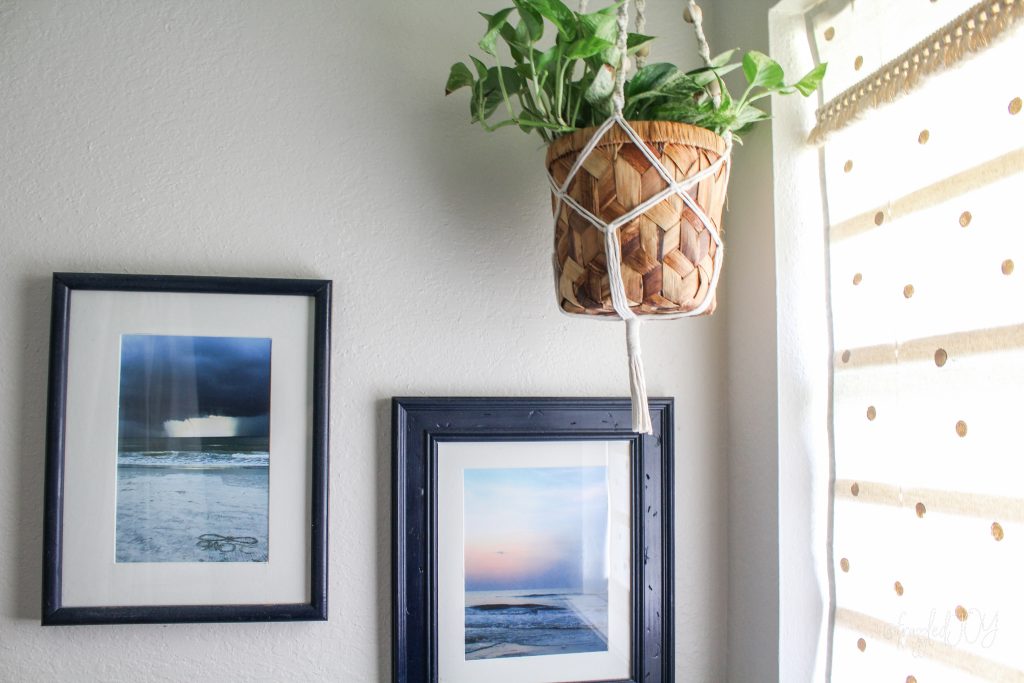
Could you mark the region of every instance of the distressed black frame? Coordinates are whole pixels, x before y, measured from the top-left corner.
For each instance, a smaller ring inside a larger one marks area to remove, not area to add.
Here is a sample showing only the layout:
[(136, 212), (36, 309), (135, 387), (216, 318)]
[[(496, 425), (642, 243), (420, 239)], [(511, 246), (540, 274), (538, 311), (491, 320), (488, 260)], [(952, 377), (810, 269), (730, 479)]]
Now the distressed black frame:
[(674, 679), (673, 508), (673, 399), (665, 398), (650, 400), (653, 434), (644, 436), (631, 431), (631, 408), (629, 399), (595, 398), (393, 398), (392, 403), (393, 466), (392, 477), (393, 682), (398, 683), (435, 683), (437, 679), (437, 523), (436, 519), (437, 443), (450, 441), (626, 440), (631, 448), (632, 559), (631, 624), (631, 676), (620, 683), (672, 683)]
[[(328, 473), (331, 280), (105, 274), (95, 273), (53, 273), (46, 453), (42, 615), (42, 625), (64, 625), (126, 623), (220, 622), (327, 620)], [(78, 607), (62, 607), (62, 540), (67, 369), (73, 290), (280, 295), (311, 297), (314, 307), (312, 366), (312, 469), (311, 473), (310, 598), (309, 603), (241, 605), (174, 605)]]

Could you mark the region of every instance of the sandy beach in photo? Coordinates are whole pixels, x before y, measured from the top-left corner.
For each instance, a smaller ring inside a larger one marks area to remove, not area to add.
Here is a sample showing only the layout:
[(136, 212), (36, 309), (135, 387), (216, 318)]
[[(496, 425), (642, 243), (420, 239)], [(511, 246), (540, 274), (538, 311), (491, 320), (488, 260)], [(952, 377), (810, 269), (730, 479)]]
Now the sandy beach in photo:
[(219, 467), (121, 464), (118, 468), (118, 486), (116, 562), (225, 562), (229, 561), (264, 562), (268, 560), (268, 524), (269, 466), (236, 465)]

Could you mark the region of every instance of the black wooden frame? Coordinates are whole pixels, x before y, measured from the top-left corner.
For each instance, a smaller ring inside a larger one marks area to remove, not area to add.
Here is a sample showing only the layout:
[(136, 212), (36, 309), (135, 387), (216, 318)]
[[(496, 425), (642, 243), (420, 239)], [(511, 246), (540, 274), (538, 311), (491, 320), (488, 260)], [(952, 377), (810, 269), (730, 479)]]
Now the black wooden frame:
[[(94, 273), (53, 273), (46, 452), (42, 616), (42, 625), (67, 625), (84, 624), (327, 620), (328, 473), (331, 282), (325, 280), (106, 274)], [(295, 604), (223, 605), (179, 605), (76, 607), (62, 607), (62, 542), (66, 398), (68, 370), (69, 327), (73, 290), (106, 290), (132, 292), (156, 292), (289, 295), (309, 297), (314, 301), (312, 423), (310, 602)]]
[(437, 443), (447, 441), (624, 440), (630, 442), (632, 465), (632, 509), (631, 676), (621, 683), (672, 683), (674, 679), (673, 516), (673, 399), (651, 399), (650, 405), (654, 434), (642, 436), (631, 431), (631, 408), (629, 399), (579, 398), (394, 398), (392, 404), (393, 468), (392, 472), (393, 612), (393, 682), (398, 683), (436, 683), (437, 679), (437, 532), (436, 511)]

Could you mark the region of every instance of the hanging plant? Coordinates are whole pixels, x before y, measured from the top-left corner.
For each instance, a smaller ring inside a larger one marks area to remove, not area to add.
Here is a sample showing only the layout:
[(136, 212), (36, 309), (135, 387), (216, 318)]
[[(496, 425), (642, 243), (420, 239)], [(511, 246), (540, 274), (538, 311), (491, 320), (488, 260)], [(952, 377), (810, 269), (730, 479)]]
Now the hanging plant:
[[(645, 64), (654, 38), (644, 33), (643, 0), (637, 0), (636, 32), (628, 31), (628, 0), (593, 12), (573, 11), (559, 0), (513, 0), (514, 6), (484, 17), (487, 28), (478, 45), (492, 64), (471, 55), (472, 68), (461, 62), (452, 66), (446, 86), (446, 94), (468, 87), (472, 120), (492, 132), (512, 125), (547, 141), (546, 165), (551, 186), (555, 227), (554, 261), (559, 305), (565, 313), (622, 319), (626, 322), (634, 431), (651, 433), (639, 339), (640, 320), (646, 317), (688, 317), (712, 313), (723, 260), (721, 224), (733, 146), (751, 127), (770, 117), (755, 104), (773, 94), (811, 94), (819, 87), (827, 67), (821, 65), (789, 84), (780, 65), (762, 52), (750, 51), (737, 61), (735, 49), (712, 58), (703, 30), (700, 9), (693, 0), (686, 2), (686, 19), (694, 25), (703, 66), (686, 72), (669, 63)], [(723, 77), (740, 69), (747, 82), (738, 99), (728, 89)]]
[[(446, 95), (465, 87), (471, 90), (470, 111), (472, 120), (491, 132), (511, 125), (538, 134), (547, 142), (572, 131), (599, 125), (613, 113), (612, 96), (617, 65), (639, 55), (641, 63), (655, 38), (630, 31), (624, 51), (616, 46), (616, 13), (622, 2), (591, 13), (575, 12), (558, 0), (515, 0), (514, 6), (491, 15), (482, 13), (487, 29), (478, 44), (492, 65), (471, 55), (471, 67), (461, 61), (452, 65), (445, 90)], [(770, 117), (754, 104), (773, 94), (811, 94), (820, 86), (826, 65), (819, 65), (795, 82), (786, 84), (783, 68), (766, 54), (750, 50), (737, 62), (738, 50), (730, 50), (710, 59), (706, 66), (684, 72), (670, 62), (641, 65), (625, 82), (623, 114), (629, 120), (663, 121), (685, 123), (709, 129), (720, 136), (729, 131), (735, 141), (757, 123)], [(738, 99), (731, 94), (722, 77), (742, 67), (747, 86)]]

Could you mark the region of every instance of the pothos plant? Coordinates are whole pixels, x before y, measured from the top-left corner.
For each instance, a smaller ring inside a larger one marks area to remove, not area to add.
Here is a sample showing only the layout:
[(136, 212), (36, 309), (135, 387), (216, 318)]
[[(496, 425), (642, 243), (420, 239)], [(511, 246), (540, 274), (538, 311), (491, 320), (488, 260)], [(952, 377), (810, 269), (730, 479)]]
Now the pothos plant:
[[(626, 67), (637, 52), (649, 50), (652, 36), (629, 32), (625, 52), (616, 47), (618, 3), (591, 13), (574, 12), (560, 0), (513, 0), (514, 6), (489, 14), (481, 13), (488, 26), (478, 45), (494, 64), (490, 65), (471, 55), (472, 69), (461, 61), (452, 65), (446, 86), (446, 95), (467, 86), (471, 92), (470, 109), (472, 120), (490, 131), (510, 126), (537, 133), (547, 142), (578, 129), (600, 125), (611, 113), (616, 67)], [(730, 50), (713, 58), (708, 66), (684, 72), (669, 63), (650, 63), (635, 71), (625, 83), (623, 113), (626, 119), (683, 122), (709, 129), (720, 135), (729, 130), (736, 141), (758, 122), (770, 116), (754, 104), (770, 95), (800, 93), (807, 97), (819, 87), (827, 66), (821, 63), (794, 83), (786, 83), (782, 67), (763, 52), (749, 51), (736, 61), (737, 50)], [(739, 99), (731, 94), (722, 77), (741, 68), (747, 83)]]

